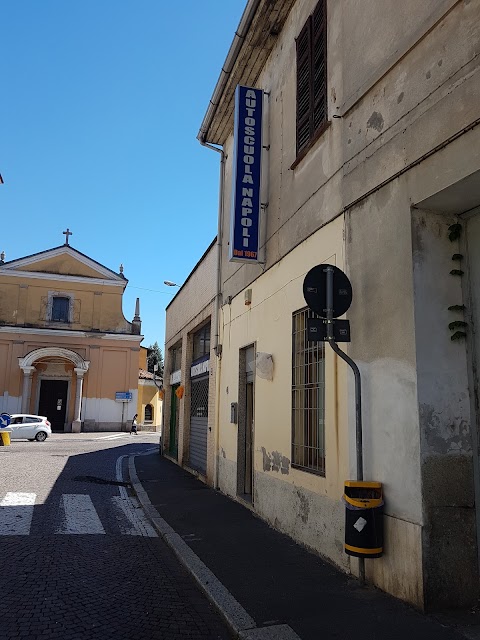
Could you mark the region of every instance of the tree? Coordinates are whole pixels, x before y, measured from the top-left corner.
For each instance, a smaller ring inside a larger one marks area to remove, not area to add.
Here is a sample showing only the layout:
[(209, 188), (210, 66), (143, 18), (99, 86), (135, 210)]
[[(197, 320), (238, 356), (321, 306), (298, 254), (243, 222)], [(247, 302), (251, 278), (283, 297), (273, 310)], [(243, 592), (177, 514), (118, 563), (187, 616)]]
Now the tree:
[[(154, 373), (158, 376), (163, 377), (164, 369), (164, 361), (162, 351), (157, 342), (155, 340), (155, 343), (147, 348), (147, 367), (149, 372)], [(158, 365), (157, 371), (154, 371), (154, 365)]]

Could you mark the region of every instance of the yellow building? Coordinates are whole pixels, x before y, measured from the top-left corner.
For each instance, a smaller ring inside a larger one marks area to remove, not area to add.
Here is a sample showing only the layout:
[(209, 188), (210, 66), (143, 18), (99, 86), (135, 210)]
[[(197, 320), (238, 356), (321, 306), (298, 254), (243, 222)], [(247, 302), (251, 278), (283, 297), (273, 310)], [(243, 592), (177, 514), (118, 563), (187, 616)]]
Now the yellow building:
[(138, 298), (133, 322), (126, 321), (122, 309), (123, 295), (127, 282), (122, 272), (116, 273), (70, 246), (67, 241), (61, 246), (7, 262), (0, 260), (0, 411), (12, 413), (19, 412), (46, 415), (55, 431), (110, 431), (126, 429), (137, 409), (140, 345), (142, 340)]
[(161, 378), (157, 376), (147, 370), (147, 348), (140, 346), (140, 351), (138, 379), (138, 401), (137, 406), (138, 422), (141, 426), (141, 430), (159, 431), (161, 427), (162, 415), (162, 394), (160, 391), (163, 382)]

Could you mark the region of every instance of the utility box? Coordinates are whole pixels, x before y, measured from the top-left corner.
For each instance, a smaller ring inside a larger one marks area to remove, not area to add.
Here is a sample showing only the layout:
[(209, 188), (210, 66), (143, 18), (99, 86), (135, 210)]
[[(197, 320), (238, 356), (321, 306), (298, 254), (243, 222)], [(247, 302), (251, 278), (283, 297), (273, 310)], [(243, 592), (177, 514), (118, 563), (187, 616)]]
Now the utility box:
[(364, 558), (377, 558), (383, 556), (383, 509), (384, 503), (383, 499), (382, 484), (378, 482), (354, 481), (346, 481), (343, 498), (346, 507), (345, 522), (345, 552), (349, 555)]

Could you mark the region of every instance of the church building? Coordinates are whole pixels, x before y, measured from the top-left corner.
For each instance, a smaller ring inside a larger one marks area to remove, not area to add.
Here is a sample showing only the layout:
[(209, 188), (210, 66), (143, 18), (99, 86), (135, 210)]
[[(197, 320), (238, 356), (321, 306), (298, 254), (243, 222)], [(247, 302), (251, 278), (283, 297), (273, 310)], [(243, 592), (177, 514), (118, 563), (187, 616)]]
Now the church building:
[(54, 431), (66, 432), (95, 431), (115, 431), (127, 429), (137, 409), (140, 344), (142, 340), (138, 298), (132, 323), (125, 319), (122, 309), (123, 294), (128, 282), (123, 274), (123, 267), (116, 273), (70, 246), (68, 240), (71, 231), (67, 230), (65, 244), (42, 252), (5, 262), (4, 253), (0, 260), (0, 412), (46, 415)]

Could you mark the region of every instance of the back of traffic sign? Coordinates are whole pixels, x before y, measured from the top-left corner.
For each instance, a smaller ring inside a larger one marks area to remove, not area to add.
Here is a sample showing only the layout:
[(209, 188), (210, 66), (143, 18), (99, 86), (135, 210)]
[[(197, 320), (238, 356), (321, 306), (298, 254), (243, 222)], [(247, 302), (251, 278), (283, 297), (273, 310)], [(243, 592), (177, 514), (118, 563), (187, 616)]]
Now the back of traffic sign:
[(327, 314), (326, 303), (327, 275), (326, 268), (330, 267), (334, 270), (333, 279), (333, 318), (336, 318), (344, 314), (350, 307), (352, 300), (352, 286), (346, 274), (334, 265), (325, 264), (321, 264), (312, 268), (305, 277), (303, 285), (303, 292), (305, 300), (309, 308), (321, 317), (325, 318)]

